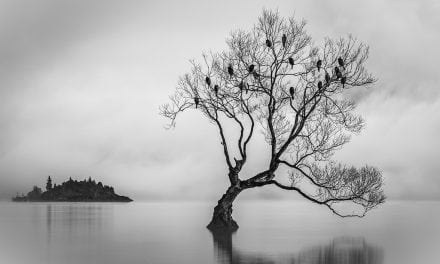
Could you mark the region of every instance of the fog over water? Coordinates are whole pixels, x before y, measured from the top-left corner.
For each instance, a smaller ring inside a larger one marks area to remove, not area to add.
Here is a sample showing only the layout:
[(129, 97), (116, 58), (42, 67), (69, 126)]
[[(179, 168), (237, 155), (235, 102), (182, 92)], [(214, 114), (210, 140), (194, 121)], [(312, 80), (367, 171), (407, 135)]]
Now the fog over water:
[(436, 202), (390, 202), (363, 218), (342, 219), (331, 214), (327, 209), (305, 202), (252, 202), (238, 201), (234, 213), (241, 228), (234, 234), (212, 234), (205, 227), (209, 220), (212, 204), (204, 203), (184, 203), (170, 202), (116, 204), (108, 203), (0, 203), (0, 258), (3, 263), (23, 264), (27, 263), (42, 264), (61, 264), (94, 263), (98, 264), (139, 263), (205, 263), (232, 264), (249, 263), (356, 264), (411, 264), (415, 263), (436, 264), (440, 258), (438, 247), (440, 243), (440, 230), (438, 226), (440, 219), (440, 204)]

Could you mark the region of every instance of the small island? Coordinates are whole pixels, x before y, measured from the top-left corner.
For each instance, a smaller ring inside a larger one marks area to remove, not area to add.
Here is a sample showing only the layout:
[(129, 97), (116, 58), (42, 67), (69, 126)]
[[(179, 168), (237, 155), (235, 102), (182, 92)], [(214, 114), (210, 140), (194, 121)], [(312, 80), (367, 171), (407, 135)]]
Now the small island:
[(44, 193), (38, 186), (34, 186), (32, 190), (25, 195), (23, 194), (12, 198), (12, 201), (19, 202), (130, 202), (133, 200), (128, 197), (119, 195), (114, 192), (114, 188), (110, 186), (104, 185), (100, 182), (96, 183), (90, 176), (88, 180), (78, 181), (70, 179), (60, 185), (52, 184), (52, 180), (50, 176), (47, 178), (46, 190)]

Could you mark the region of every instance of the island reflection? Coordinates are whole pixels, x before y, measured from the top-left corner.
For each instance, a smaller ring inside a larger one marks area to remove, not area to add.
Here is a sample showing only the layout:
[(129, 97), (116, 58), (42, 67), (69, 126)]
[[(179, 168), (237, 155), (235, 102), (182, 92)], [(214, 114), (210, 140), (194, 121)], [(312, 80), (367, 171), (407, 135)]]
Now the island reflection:
[[(78, 241), (83, 243), (85, 238), (89, 241), (98, 240), (112, 218), (113, 211), (113, 207), (109, 206), (105, 206), (97, 203), (77, 203), (73, 204), (65, 203), (51, 203), (45, 204), (46, 210), (46, 225), (47, 243), (50, 244), (53, 242), (58, 243), (64, 240), (68, 240), (70, 242)], [(38, 222), (38, 219), (33, 220)]]
[(282, 256), (282, 260), (276, 259), (272, 256), (268, 256), (263, 253), (254, 254), (250, 252), (243, 252), (233, 247), (233, 233), (228, 233), (212, 232), (214, 244), (214, 250), (216, 259), (219, 264), (248, 264), (252, 263), (257, 264), (276, 264), (280, 263), (299, 264), (383, 264), (383, 250), (367, 243), (364, 238), (354, 238), (346, 237), (336, 238), (328, 244), (314, 247), (300, 252), (301, 253)]

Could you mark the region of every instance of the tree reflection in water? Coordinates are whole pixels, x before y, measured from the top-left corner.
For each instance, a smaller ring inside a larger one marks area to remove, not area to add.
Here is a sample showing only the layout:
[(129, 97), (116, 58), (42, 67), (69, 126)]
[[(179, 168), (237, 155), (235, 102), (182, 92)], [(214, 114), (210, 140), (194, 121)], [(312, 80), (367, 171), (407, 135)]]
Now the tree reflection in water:
[(297, 254), (283, 256), (281, 260), (269, 256), (261, 253), (255, 254), (248, 252), (243, 252), (233, 247), (233, 233), (223, 232), (212, 232), (214, 243), (215, 256), (219, 264), (272, 264), (284, 263), (295, 264), (382, 264), (383, 260), (383, 253), (382, 249), (370, 245), (362, 238), (351, 238), (347, 237), (337, 238), (332, 241), (327, 245), (317, 246), (301, 252)]

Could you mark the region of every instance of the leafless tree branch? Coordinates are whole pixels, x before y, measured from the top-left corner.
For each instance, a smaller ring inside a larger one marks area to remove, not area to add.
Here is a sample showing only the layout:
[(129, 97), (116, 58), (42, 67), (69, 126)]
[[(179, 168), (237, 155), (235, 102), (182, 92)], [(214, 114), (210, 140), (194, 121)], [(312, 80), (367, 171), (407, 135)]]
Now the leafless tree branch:
[[(375, 168), (368, 166), (358, 169), (337, 164), (331, 160), (334, 152), (349, 142), (351, 136), (361, 131), (364, 125), (363, 119), (355, 113), (356, 103), (347, 98), (347, 91), (371, 85), (376, 81), (364, 66), (369, 54), (369, 47), (350, 36), (335, 39), (327, 38), (319, 45), (314, 43), (305, 30), (306, 23), (292, 18), (284, 19), (276, 12), (265, 10), (253, 28), (249, 31), (239, 30), (233, 32), (227, 40), (228, 49), (223, 52), (204, 54), (202, 63), (192, 62), (192, 70), (181, 77), (177, 85), (175, 94), (170, 97), (170, 102), (160, 107), (160, 113), (170, 120), (169, 127), (176, 125), (176, 117), (188, 109), (196, 109), (218, 127), (231, 184), (243, 189), (273, 184), (283, 189), (297, 191), (305, 198), (316, 203), (325, 205), (336, 214), (340, 215), (333, 205), (348, 200), (363, 207), (365, 212), (384, 202), (381, 173)], [(247, 179), (240, 179), (239, 174), (248, 157), (248, 144), (253, 139), (256, 129), (261, 130), (270, 148), (270, 161), (267, 169)], [(291, 186), (284, 185), (275, 180), (275, 173), (280, 165), (287, 166), (295, 176)], [(304, 179), (316, 188), (316, 192), (313, 196), (305, 193), (298, 183)], [(227, 136), (224, 129), (228, 121), (236, 125), (237, 137)], [(230, 148), (237, 148), (238, 157), (231, 157)], [(231, 143), (233, 138), (237, 138), (235, 142)]]

